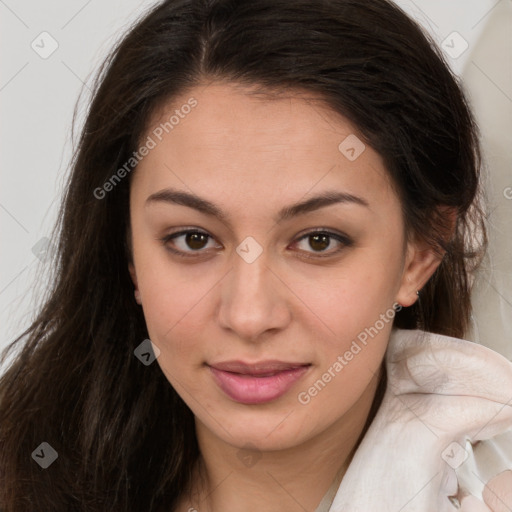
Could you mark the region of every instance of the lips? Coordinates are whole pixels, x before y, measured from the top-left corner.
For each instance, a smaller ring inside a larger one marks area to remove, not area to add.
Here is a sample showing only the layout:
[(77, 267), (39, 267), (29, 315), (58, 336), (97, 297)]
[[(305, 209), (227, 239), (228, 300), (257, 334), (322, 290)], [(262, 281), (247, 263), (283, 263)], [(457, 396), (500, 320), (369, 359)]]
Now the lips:
[(250, 364), (239, 361), (229, 361), (212, 364), (210, 366), (216, 369), (237, 374), (257, 376), (264, 376), (267, 374), (275, 374), (287, 370), (299, 368), (304, 366), (308, 366), (308, 364), (283, 362), (279, 361), (266, 361)]
[(285, 394), (309, 369), (310, 364), (277, 361), (264, 361), (251, 364), (240, 361), (230, 361), (215, 363), (208, 366), (216, 383), (227, 396), (237, 402), (247, 404), (260, 404), (274, 400)]

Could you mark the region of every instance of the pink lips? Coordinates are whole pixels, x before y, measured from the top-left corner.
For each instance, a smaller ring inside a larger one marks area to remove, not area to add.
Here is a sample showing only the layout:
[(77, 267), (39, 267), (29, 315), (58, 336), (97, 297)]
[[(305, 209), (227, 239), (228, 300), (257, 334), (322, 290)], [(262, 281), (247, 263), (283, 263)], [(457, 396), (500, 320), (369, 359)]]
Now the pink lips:
[(278, 398), (287, 392), (297, 380), (301, 378), (308, 370), (310, 364), (292, 363), (277, 361), (264, 361), (253, 364), (249, 364), (239, 361), (228, 361), (209, 365), (209, 368), (217, 384), (232, 399), (243, 404), (258, 404), (268, 402)]

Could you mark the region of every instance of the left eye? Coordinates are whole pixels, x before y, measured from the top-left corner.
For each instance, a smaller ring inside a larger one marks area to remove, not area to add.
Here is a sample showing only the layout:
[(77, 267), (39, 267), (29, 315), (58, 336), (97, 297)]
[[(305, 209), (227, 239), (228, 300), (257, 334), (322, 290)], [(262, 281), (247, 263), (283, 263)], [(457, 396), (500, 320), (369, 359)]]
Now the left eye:
[[(312, 253), (327, 253), (327, 255), (331, 255), (340, 251), (345, 247), (352, 245), (352, 240), (343, 235), (330, 232), (320, 231), (311, 232), (301, 237), (296, 243), (299, 247), (302, 244), (301, 250)], [(336, 246), (337, 244), (338, 248), (333, 250), (329, 250)], [(312, 251), (308, 250), (308, 247), (314, 250)]]

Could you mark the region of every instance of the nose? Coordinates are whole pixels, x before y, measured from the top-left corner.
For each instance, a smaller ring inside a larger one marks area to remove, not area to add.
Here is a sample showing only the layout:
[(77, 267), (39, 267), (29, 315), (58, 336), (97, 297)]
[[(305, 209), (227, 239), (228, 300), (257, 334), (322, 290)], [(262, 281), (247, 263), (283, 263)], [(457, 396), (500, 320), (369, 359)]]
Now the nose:
[(236, 253), (233, 254), (233, 269), (222, 279), (218, 320), (221, 327), (234, 333), (241, 339), (253, 342), (261, 341), (267, 334), (279, 332), (288, 326), (291, 320), (290, 304), (288, 298), (290, 292), (276, 273), (269, 266), (265, 251), (252, 263), (246, 261)]

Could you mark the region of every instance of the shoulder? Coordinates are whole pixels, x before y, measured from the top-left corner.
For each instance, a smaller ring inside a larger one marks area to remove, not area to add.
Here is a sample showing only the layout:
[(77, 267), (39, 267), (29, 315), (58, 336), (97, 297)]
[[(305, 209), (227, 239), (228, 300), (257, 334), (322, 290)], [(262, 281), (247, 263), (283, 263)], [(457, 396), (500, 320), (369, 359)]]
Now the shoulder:
[(498, 402), (507, 407), (512, 407), (512, 363), (502, 355), (484, 346), (466, 340), (418, 330), (410, 330), (395, 329), (391, 335), (386, 356), (386, 367), (388, 371), (389, 383), (398, 394), (418, 393), (440, 397), (454, 396), (473, 398), (475, 406), (484, 401)]
[(483, 346), (461, 339), (420, 331), (393, 330), (385, 359), (388, 381), (382, 405), (355, 454), (336, 496), (331, 512), (340, 510), (363, 511), (417, 511), (421, 510), (456, 511), (465, 498), (468, 507), (472, 499), (485, 503), (483, 491), (497, 477), (508, 478), (509, 474), (503, 472), (512, 468), (512, 363), (503, 356)]
[[(500, 354), (484, 346), (465, 340), (417, 330), (413, 331), (395, 330), (391, 337), (386, 357), (386, 366), (388, 373), (387, 404), (388, 410), (393, 403), (408, 404), (421, 421), (439, 435), (463, 436), (474, 444), (480, 443), (479, 452), (484, 452), (482, 441), (494, 439), (494, 444), (505, 443), (507, 452), (512, 453), (510, 433), (512, 429), (512, 362)], [(387, 412), (385, 408), (381, 413), (385, 416)]]

